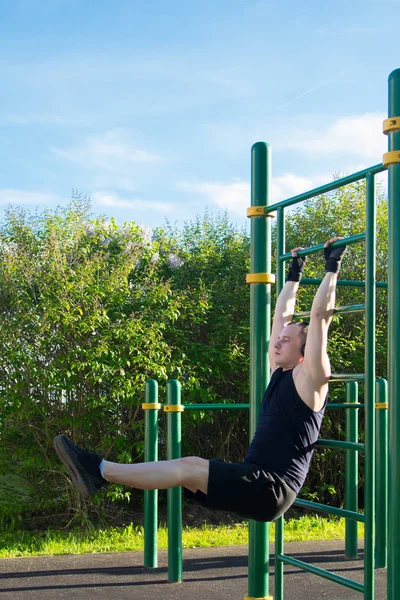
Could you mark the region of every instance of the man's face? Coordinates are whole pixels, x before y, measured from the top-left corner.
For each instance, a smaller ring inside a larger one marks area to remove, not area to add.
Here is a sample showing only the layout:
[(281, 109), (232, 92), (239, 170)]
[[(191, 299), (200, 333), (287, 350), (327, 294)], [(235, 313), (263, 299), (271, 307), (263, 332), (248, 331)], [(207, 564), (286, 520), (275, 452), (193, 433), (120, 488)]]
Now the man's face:
[(300, 335), (301, 328), (297, 325), (287, 325), (281, 331), (274, 347), (274, 356), (276, 365), (285, 369), (289, 369), (293, 368), (303, 360), (303, 356), (301, 352), (301, 347), (302, 345)]

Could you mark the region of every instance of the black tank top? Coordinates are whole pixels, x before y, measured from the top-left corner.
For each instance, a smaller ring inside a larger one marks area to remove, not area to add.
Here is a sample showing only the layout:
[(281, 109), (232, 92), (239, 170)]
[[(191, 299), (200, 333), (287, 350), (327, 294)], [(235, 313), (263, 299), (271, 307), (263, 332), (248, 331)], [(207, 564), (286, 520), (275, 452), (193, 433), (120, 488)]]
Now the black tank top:
[(297, 494), (304, 483), (321, 426), (322, 420), (326, 405), (326, 401), (321, 411), (317, 412), (308, 407), (300, 397), (296, 390), (293, 379), (293, 371), (277, 368), (273, 373), (263, 399), (256, 431), (244, 461), (261, 466), (266, 470), (275, 472), (286, 481)]

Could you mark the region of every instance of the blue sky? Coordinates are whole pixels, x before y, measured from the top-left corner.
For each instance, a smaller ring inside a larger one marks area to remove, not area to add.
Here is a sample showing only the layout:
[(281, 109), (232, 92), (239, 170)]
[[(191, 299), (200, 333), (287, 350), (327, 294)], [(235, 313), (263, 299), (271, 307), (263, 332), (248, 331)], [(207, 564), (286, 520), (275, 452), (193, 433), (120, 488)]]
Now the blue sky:
[(381, 124), (387, 113), (387, 76), (400, 65), (398, 42), (400, 0), (295, 1), (243, 0), (2, 0), (0, 7), (0, 67), (2, 90), (0, 106), (0, 222), (8, 204), (32, 209), (67, 205), (73, 188), (92, 198), (92, 212), (154, 228), (167, 220), (182, 223), (204, 213), (227, 209), (232, 222), (243, 226), (249, 198), (250, 145), (259, 140), (269, 141), (273, 150), (273, 203), (329, 181), (335, 172), (348, 173), (380, 162), (387, 145)]

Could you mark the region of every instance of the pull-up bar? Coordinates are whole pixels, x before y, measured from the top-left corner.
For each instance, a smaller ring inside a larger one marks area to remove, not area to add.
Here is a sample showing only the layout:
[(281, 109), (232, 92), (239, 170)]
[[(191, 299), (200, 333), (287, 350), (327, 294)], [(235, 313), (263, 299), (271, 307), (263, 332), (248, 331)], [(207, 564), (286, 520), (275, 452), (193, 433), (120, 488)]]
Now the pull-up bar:
[[(360, 233), (337, 241), (330, 244), (330, 247), (333, 248), (351, 245), (358, 243), (366, 239), (366, 233)], [(302, 256), (313, 254), (324, 250), (324, 244), (320, 244), (315, 246), (314, 246), (297, 251), (297, 255)], [(290, 252), (279, 256), (279, 261), (285, 261), (293, 258)]]

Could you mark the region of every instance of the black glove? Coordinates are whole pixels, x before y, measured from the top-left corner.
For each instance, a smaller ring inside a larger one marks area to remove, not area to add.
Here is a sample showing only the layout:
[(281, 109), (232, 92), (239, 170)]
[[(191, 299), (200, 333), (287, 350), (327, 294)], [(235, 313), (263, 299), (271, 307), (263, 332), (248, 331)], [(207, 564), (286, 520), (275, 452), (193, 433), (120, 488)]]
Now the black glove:
[(325, 267), (325, 271), (328, 272), (339, 273), (340, 269), (341, 260), (347, 249), (346, 245), (334, 248), (328, 246), (324, 248), (324, 254), (326, 262)]
[(306, 256), (296, 256), (292, 258), (292, 259), (287, 276), (286, 281), (290, 281), (299, 282), (301, 279), (303, 273), (307, 258)]

